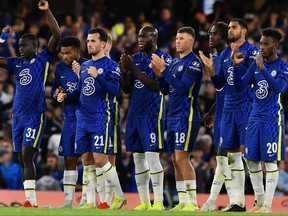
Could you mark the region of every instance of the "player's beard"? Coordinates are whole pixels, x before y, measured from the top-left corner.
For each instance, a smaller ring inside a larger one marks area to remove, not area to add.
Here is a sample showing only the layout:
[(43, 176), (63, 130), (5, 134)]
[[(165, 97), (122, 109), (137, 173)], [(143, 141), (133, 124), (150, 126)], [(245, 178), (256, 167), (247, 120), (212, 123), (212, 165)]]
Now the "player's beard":
[(232, 42), (233, 43), (237, 41), (241, 38), (241, 35), (242, 31), (240, 31), (239, 34), (236, 35), (231, 37), (230, 39), (228, 35), (228, 42)]
[(141, 52), (145, 52), (148, 53), (153, 49), (153, 45), (152, 41), (148, 41), (150, 42), (146, 43), (146, 47), (145, 45), (144, 49), (141, 50)]
[(92, 51), (88, 53), (93, 56), (97, 56), (97, 54), (101, 51), (96, 50), (92, 50)]

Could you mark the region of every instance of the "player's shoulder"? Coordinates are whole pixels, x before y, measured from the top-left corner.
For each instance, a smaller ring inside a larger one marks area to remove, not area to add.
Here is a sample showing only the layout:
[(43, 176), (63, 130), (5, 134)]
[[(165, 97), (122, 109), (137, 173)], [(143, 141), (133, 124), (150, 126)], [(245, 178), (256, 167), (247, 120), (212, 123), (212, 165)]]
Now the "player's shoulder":
[(115, 61), (107, 57), (106, 56), (105, 63), (106, 67), (108, 68), (112, 68), (119, 67), (118, 63)]
[(21, 57), (11, 57), (7, 58), (8, 63), (11, 62), (13, 62), (13, 64), (20, 63), (24, 61), (25, 60)]
[(277, 63), (277, 67), (281, 70), (286, 74), (288, 74), (288, 63), (281, 58), (279, 58)]
[(38, 53), (36, 54), (36, 58), (53, 57), (54, 56), (52, 56), (47, 52), (47, 48), (45, 48), (43, 49)]
[(81, 66), (82, 64), (82, 63), (88, 60), (88, 59), (81, 57), (80, 56), (79, 63)]
[(255, 56), (259, 55), (259, 47), (246, 41), (245, 43), (245, 47), (244, 49), (253, 56)]
[(165, 57), (170, 57), (171, 59), (171, 56), (166, 52), (160, 49), (157, 49), (155, 53), (159, 56), (161, 57), (163, 55)]
[(94, 64), (92, 59), (89, 59), (89, 60), (82, 62), (81, 67), (85, 67), (92, 66)]
[(191, 70), (199, 71), (203, 72), (202, 71), (203, 66), (201, 61), (199, 57), (195, 54), (194, 53), (190, 53), (188, 57), (189, 57), (186, 62), (187, 67), (189, 67), (186, 69)]
[(223, 58), (227, 58), (227, 55), (230, 59), (231, 52), (232, 50), (230, 46), (229, 46), (223, 50), (220, 55), (220, 59)]
[(162, 50), (158, 49), (157, 49), (155, 53), (156, 54), (160, 57), (163, 56), (166, 63), (170, 64), (172, 61), (172, 57), (167, 53)]
[(64, 61), (59, 61), (61, 62), (58, 62), (56, 66), (56, 70), (65, 70), (67, 66), (65, 65)]

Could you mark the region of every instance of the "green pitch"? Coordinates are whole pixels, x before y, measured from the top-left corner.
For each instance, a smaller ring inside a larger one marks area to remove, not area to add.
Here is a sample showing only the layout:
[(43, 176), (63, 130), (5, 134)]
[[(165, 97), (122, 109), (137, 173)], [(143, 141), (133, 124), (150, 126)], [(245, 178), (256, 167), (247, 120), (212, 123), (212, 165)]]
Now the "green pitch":
[[(266, 215), (268, 214), (252, 213), (234, 213), (212, 212), (178, 212), (164, 211), (160, 212), (156, 211), (144, 211), (122, 210), (108, 210), (86, 209), (67, 209), (45, 208), (34, 209), (24, 208), (2, 207), (0, 207), (0, 215), (32, 216), (36, 215), (40, 216), (45, 215), (58, 216), (58, 215), (62, 216), (71, 215), (79, 215), (84, 216), (82, 215), (105, 216), (144, 216), (151, 216), (155, 215), (159, 216), (163, 215), (164, 216), (189, 216), (193, 215), (194, 216), (209, 215), (214, 215), (237, 216), (235, 215), (256, 216)], [(281, 213), (273, 213), (273, 216), (277, 215), (282, 216), (287, 215), (287, 213), (279, 214)]]

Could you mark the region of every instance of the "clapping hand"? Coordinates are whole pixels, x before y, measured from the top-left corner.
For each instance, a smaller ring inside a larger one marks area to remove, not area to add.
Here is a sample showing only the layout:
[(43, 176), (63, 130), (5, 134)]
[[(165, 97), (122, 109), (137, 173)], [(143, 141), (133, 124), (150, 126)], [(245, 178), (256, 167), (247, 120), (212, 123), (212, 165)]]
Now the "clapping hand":
[(234, 66), (238, 67), (241, 62), (243, 62), (244, 58), (245, 60), (245, 55), (243, 53), (239, 53), (239, 46), (236, 45), (232, 43), (231, 46), (232, 51), (231, 56), (230, 56)]
[(79, 62), (78, 62), (75, 60), (73, 60), (72, 64), (72, 68), (74, 72), (78, 77), (79, 79), (80, 75), (80, 66)]
[(152, 54), (152, 58), (151, 65), (153, 70), (157, 77), (161, 77), (164, 75), (162, 74), (166, 67), (165, 64), (164, 56), (162, 54), (161, 58), (157, 55), (156, 54)]

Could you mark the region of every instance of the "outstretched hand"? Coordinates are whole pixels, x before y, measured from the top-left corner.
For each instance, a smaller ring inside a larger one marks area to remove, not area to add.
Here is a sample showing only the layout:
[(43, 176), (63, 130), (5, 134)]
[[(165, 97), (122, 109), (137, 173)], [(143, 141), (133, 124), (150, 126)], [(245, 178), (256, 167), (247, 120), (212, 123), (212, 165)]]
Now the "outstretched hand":
[(38, 4), (38, 8), (41, 10), (48, 10), (49, 8), (49, 6), (48, 1), (44, 0), (40, 0)]
[(7, 26), (2, 29), (2, 33), (10, 33), (11, 31), (11, 27), (9, 26)]

